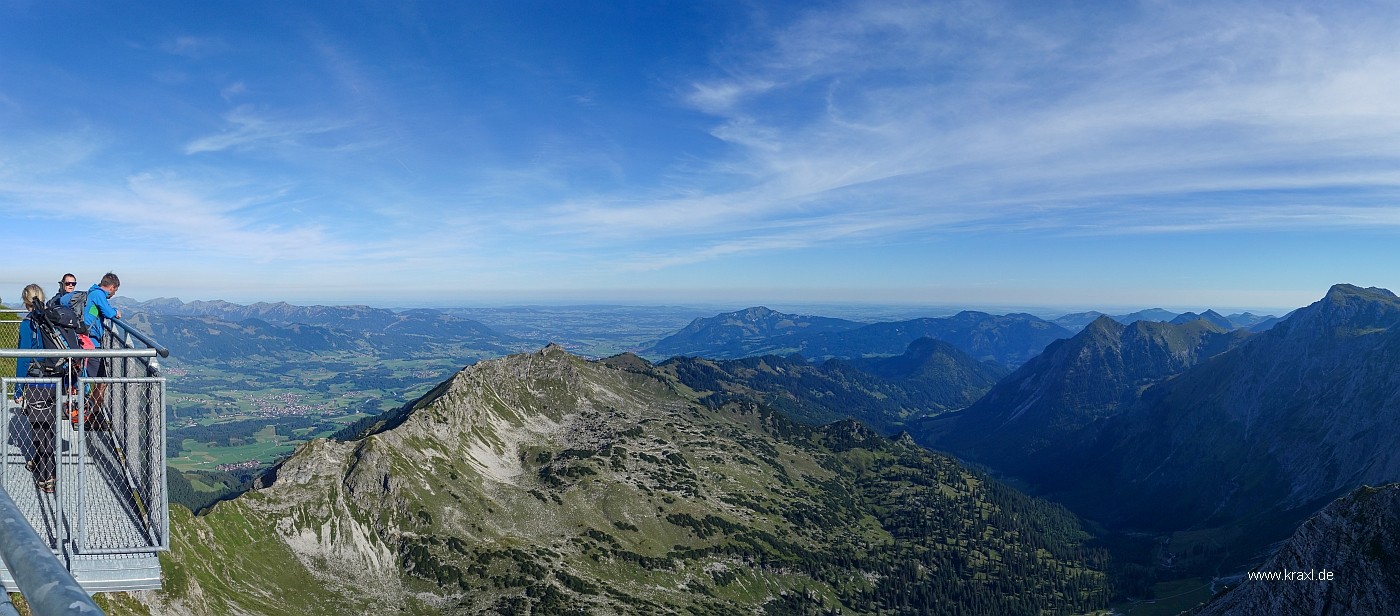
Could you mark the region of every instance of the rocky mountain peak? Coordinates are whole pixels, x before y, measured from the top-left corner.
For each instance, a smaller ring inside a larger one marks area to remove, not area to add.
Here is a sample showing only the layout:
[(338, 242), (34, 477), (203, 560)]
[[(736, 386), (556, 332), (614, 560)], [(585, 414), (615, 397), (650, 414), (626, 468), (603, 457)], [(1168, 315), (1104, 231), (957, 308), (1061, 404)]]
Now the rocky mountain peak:
[(550, 342), (538, 352), (539, 355), (544, 356), (554, 354), (568, 354), (568, 352), (565, 348), (558, 344), (553, 342)]
[(1082, 333), (1087, 333), (1088, 336), (1097, 338), (1103, 336), (1113, 339), (1119, 337), (1126, 327), (1123, 324), (1109, 316), (1105, 314), (1100, 316), (1087, 325)]
[(1363, 288), (1348, 284), (1338, 284), (1333, 286), (1323, 298), (1306, 307), (1297, 310), (1286, 320), (1273, 330), (1274, 335), (1295, 340), (1321, 340), (1336, 339), (1388, 329), (1400, 323), (1400, 299), (1388, 290), (1379, 288)]
[(755, 321), (765, 319), (779, 313), (763, 306), (757, 306), (748, 308), (739, 312), (737, 315), (746, 320)]
[(1324, 298), (1305, 310), (1318, 313), (1325, 318), (1328, 323), (1337, 325), (1346, 324), (1357, 326), (1388, 327), (1400, 321), (1400, 299), (1388, 290), (1374, 287), (1365, 289), (1347, 284), (1339, 284), (1333, 286)]
[(1392, 292), (1387, 289), (1376, 287), (1362, 287), (1346, 283), (1340, 283), (1332, 286), (1324, 298), (1326, 302), (1344, 302), (1352, 298), (1357, 298), (1379, 300), (1395, 300), (1400, 299)]

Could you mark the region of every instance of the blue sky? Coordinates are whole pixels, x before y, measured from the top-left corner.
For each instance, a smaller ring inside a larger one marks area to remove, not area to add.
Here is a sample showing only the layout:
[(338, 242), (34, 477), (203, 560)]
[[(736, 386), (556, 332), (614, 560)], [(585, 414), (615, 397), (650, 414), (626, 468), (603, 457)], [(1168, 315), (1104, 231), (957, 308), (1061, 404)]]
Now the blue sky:
[(0, 209), (9, 243), (0, 277), (0, 297), (11, 301), (26, 282), (50, 283), (71, 270), (85, 283), (116, 270), (129, 297), (404, 305), (541, 301), (653, 303), (846, 301), (1087, 307), (1290, 308), (1310, 303), (1337, 281), (1400, 290), (1400, 36), (1400, 4), (1359, 2), (532, 2), (55, 2), (0, 0)]

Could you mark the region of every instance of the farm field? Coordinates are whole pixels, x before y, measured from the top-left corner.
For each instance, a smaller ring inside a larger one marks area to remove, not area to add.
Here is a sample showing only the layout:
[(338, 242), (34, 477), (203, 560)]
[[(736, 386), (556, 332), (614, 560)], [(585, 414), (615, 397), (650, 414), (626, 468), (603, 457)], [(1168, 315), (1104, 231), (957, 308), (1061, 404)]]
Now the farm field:
[(269, 466), (307, 440), (329, 436), (354, 421), (398, 406), (416, 398), (463, 366), (450, 365), (449, 360), (382, 360), (343, 352), (329, 357), (304, 358), (294, 362), (278, 363), (243, 361), (204, 365), (172, 361), (168, 370), (168, 465), (182, 471), (249, 470)]

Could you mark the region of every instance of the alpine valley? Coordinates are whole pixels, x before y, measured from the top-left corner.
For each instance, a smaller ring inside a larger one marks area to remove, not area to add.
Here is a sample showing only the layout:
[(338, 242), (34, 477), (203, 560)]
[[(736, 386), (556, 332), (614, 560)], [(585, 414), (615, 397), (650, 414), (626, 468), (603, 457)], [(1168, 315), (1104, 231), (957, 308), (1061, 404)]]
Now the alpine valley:
[[(884, 323), (790, 314), (759, 307), (692, 319), (650, 339), (630, 339), (628, 352), (597, 358), (505, 327), (448, 312), (200, 303), (146, 303), (147, 325), (158, 339), (200, 350), (185, 361), (241, 367), (235, 356), (259, 358), (270, 375), (287, 359), (310, 362), (374, 350), (380, 363), (458, 362), (435, 381), (400, 388), (407, 402), (346, 417), (333, 437), (307, 440), (237, 495), (194, 514), (176, 505), (163, 591), (101, 596), (110, 613), (221, 614), (463, 613), (468, 614), (1082, 614), (1094, 613), (1364, 614), (1400, 612), (1400, 506), (1400, 299), (1387, 290), (1338, 284), (1318, 301), (1284, 316), (1151, 310), (1116, 316), (1096, 312), (1050, 317), (970, 312)], [(1327, 569), (1336, 579), (1297, 584), (1268, 581), (1273, 572)], [(378, 382), (382, 402), (397, 385)]]

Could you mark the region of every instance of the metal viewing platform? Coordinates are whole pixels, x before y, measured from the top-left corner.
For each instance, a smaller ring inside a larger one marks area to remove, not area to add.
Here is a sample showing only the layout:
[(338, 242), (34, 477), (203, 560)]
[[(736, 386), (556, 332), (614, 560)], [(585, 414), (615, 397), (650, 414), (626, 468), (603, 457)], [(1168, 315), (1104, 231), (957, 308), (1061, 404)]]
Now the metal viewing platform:
[[(0, 363), (6, 370), (0, 377), (0, 486), (43, 543), (87, 593), (161, 588), (161, 573), (158, 552), (170, 549), (165, 449), (166, 379), (161, 375), (158, 358), (168, 356), (168, 350), (119, 320), (109, 320), (100, 350), (16, 350), (15, 321), (0, 323)], [(76, 376), (65, 386), (64, 379), (15, 376), (11, 358), (42, 358), (106, 359), (109, 373), (103, 378)], [(31, 416), (38, 407), (45, 417), (50, 411), (56, 479), (51, 493), (35, 481), (36, 437), (48, 438), (39, 427), (47, 423)], [(21, 402), (27, 386), (54, 398), (52, 403), (38, 406)], [(8, 591), (17, 591), (16, 578), (8, 567), (0, 567), (0, 584)], [(5, 311), (23, 317), (23, 311)]]

